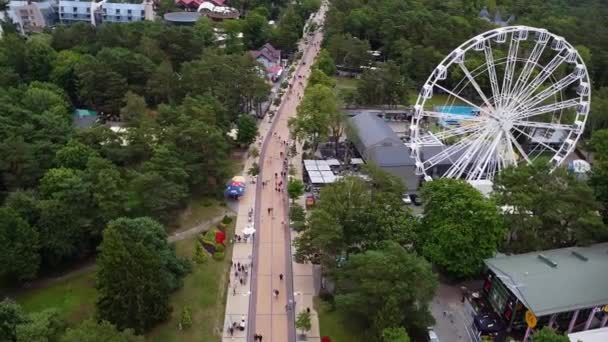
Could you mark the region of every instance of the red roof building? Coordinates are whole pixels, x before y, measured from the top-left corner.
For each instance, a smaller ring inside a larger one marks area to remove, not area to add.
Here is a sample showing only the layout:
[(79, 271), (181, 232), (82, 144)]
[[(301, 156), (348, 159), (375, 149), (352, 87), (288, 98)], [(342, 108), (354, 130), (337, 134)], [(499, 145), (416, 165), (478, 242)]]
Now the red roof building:
[(210, 2), (216, 6), (224, 6), (225, 1), (227, 0), (176, 0), (176, 4), (181, 7), (194, 10), (197, 10), (202, 3), (205, 2)]

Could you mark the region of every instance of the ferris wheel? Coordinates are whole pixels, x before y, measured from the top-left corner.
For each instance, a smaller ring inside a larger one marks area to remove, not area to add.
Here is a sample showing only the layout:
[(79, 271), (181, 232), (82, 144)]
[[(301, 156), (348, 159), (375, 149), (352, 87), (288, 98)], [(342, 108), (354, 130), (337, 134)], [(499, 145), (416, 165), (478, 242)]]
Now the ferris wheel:
[(590, 107), (590, 82), (586, 66), (576, 49), (563, 38), (542, 29), (524, 26), (512, 26), (491, 30), (475, 37), (456, 48), (436, 67), (423, 86), (416, 102), (410, 128), (410, 145), (418, 173), (428, 181), (438, 177), (461, 178), (468, 180), (491, 180), (496, 173), (508, 166), (530, 163), (538, 158), (547, 158), (555, 168), (572, 152), (583, 131)]

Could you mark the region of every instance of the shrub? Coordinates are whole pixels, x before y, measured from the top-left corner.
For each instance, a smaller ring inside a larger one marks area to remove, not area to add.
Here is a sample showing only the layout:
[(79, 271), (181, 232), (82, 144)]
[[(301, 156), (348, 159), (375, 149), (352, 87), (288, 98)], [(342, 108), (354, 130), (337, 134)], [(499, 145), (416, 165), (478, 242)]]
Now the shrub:
[(222, 220), (222, 223), (226, 224), (226, 225), (231, 223), (233, 220), (233, 218), (227, 215), (225, 215)]
[(250, 155), (254, 158), (258, 158), (259, 156), (259, 151), (257, 147), (253, 146), (250, 151)]
[(278, 94), (280, 95), (276, 97), (273, 101), (273, 105), (275, 106), (279, 106), (281, 102), (281, 100), (282, 94)]
[(301, 205), (297, 204), (298, 203), (294, 203), (290, 206), (289, 217), (291, 221), (298, 221), (303, 222), (305, 219), (306, 215), (304, 210)]
[(223, 252), (217, 252), (213, 253), (213, 259), (217, 261), (222, 261), (225, 257), (225, 253)]
[(221, 244), (217, 243), (219, 244), (215, 244), (215, 248), (216, 252), (223, 252), (221, 253), (225, 252), (225, 246)]
[(191, 310), (189, 306), (185, 306), (182, 310), (180, 324), (181, 329), (187, 329), (191, 327), (192, 325), (192, 315)]
[(306, 225), (304, 221), (294, 221), (291, 225), (291, 227), (294, 231), (299, 232), (305, 231)]
[(193, 258), (196, 263), (198, 264), (202, 264), (206, 262), (208, 258), (207, 254), (203, 249), (200, 243), (197, 243), (196, 245), (194, 258)]

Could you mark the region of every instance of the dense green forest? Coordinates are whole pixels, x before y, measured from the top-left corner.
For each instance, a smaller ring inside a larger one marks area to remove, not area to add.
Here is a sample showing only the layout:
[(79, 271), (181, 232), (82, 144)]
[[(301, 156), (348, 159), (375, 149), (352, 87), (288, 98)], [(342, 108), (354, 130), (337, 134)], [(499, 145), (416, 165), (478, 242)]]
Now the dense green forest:
[[(56, 27), (51, 31), (26, 37), (19, 35), (5, 22), (5, 33), (0, 43), (0, 241), (5, 247), (0, 255), (0, 285), (12, 286), (91, 254), (101, 240), (102, 232), (109, 222), (120, 217), (150, 217), (164, 224), (171, 224), (178, 210), (185, 205), (191, 193), (214, 196), (221, 194), (224, 182), (230, 173), (229, 154), (235, 145), (226, 134), (232, 127), (248, 120), (237, 120), (241, 114), (253, 111), (268, 97), (270, 86), (260, 77), (258, 64), (246, 52), (271, 41), (288, 53), (293, 50), (307, 18), (320, 4), (312, 0), (290, 5), (261, 1), (240, 20), (216, 24), (204, 18), (191, 27), (166, 25), (163, 21), (122, 24), (104, 24), (94, 28), (87, 23)], [(75, 129), (72, 123), (72, 113), (75, 107), (98, 111), (102, 122), (120, 120), (127, 129), (113, 130), (101, 124), (85, 129)], [(227, 33), (227, 38), (220, 47), (214, 35), (218, 30)], [(269, 26), (268, 21), (273, 16), (279, 19), (277, 26)], [(236, 35), (243, 31), (243, 39)]]

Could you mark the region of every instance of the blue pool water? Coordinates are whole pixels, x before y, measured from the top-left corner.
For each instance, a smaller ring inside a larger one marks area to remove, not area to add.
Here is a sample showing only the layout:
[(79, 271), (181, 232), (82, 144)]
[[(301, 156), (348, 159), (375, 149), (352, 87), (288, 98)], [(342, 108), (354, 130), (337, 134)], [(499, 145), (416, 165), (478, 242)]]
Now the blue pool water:
[[(437, 112), (467, 116), (475, 116), (477, 111), (475, 107), (467, 106), (435, 106), (434, 110)], [(440, 119), (439, 122), (442, 126), (457, 124), (460, 120), (456, 119)]]

